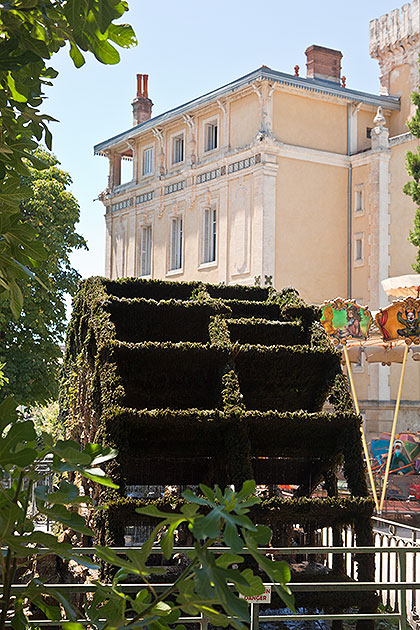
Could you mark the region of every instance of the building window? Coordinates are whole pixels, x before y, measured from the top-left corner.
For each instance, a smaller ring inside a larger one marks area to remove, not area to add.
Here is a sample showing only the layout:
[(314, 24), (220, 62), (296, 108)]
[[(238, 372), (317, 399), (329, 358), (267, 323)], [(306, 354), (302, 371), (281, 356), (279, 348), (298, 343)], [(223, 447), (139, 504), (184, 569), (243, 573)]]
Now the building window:
[(359, 233), (354, 235), (354, 264), (359, 265), (363, 264), (364, 254), (364, 238), (362, 233)]
[(363, 373), (364, 371), (364, 358), (362, 349), (360, 347), (359, 360), (357, 363), (353, 363), (353, 371), (357, 373)]
[(172, 163), (174, 164), (182, 162), (184, 159), (184, 138), (183, 134), (173, 137), (173, 142)]
[(143, 175), (145, 176), (153, 174), (153, 147), (144, 150), (143, 155)]
[(171, 218), (170, 243), (170, 270), (176, 270), (182, 268), (182, 256), (183, 234), (183, 221), (181, 217)]
[(369, 139), (371, 139), (371, 135), (372, 129), (371, 127), (366, 127), (366, 137)]
[(218, 134), (218, 130), (217, 121), (210, 122), (212, 123), (207, 123), (205, 127), (205, 151), (210, 151), (217, 148)]
[(203, 212), (203, 240), (202, 263), (208, 263), (216, 261), (216, 236), (217, 230), (216, 213), (216, 209), (212, 208), (205, 208)]
[(151, 269), (152, 247), (152, 226), (148, 225), (141, 228), (141, 242), (140, 275), (142, 277), (151, 275)]
[(360, 189), (355, 191), (355, 212), (363, 212), (364, 209), (363, 204), (363, 191), (364, 190)]

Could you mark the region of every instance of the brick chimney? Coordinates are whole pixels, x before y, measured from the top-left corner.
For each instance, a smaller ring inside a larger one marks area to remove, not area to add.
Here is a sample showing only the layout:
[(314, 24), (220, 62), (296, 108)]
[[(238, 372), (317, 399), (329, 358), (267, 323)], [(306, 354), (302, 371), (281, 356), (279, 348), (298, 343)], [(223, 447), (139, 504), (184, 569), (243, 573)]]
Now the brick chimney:
[(137, 91), (136, 98), (132, 101), (133, 115), (133, 126), (136, 126), (150, 119), (153, 103), (148, 97), (148, 74), (137, 74)]
[(307, 59), (307, 78), (320, 79), (332, 81), (339, 84), (340, 82), (342, 52), (316, 45), (311, 45), (305, 52)]

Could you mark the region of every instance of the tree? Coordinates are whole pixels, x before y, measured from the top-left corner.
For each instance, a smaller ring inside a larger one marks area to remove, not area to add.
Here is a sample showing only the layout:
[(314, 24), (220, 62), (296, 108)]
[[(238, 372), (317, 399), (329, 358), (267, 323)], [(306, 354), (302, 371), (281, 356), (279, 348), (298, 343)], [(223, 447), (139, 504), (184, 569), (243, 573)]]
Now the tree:
[[(417, 207), (414, 220), (414, 227), (409, 233), (409, 240), (414, 246), (418, 248), (417, 252), (416, 261), (412, 266), (413, 270), (420, 274), (420, 146), (415, 153), (407, 151), (406, 162), (407, 172), (413, 179), (405, 184), (403, 190), (405, 194), (411, 196)], [(408, 128), (415, 137), (420, 138), (420, 92), (412, 92), (411, 98), (416, 107), (415, 115), (407, 123)]]
[(68, 44), (70, 56), (77, 68), (86, 63), (82, 52), (92, 52), (101, 63), (114, 64), (119, 62), (119, 54), (113, 44), (126, 48), (136, 44), (136, 38), (130, 25), (115, 23), (129, 8), (125, 0), (6, 0), (0, 4), (0, 234), (0, 297), (8, 298), (13, 315), (17, 318), (22, 308), (23, 296), (19, 284), (28, 274), (33, 276), (31, 269), (37, 268), (48, 257), (35, 228), (23, 220), (19, 205), (22, 200), (30, 197), (31, 190), (22, 177), (29, 174), (28, 162), (38, 169), (48, 166), (34, 152), (43, 137), (47, 147), (51, 150), (52, 138), (47, 123), (53, 119), (39, 111), (45, 97), (44, 86), (51, 86), (57, 72), (47, 65), (53, 54)]
[(19, 319), (11, 322), (8, 304), (0, 304), (0, 329), (2, 338), (0, 342), (0, 361), (7, 363), (5, 370), (9, 382), (4, 391), (13, 393), (18, 403), (27, 405), (44, 403), (58, 395), (57, 374), (61, 357), (60, 344), (63, 340), (66, 324), (64, 294), (74, 295), (81, 275), (71, 267), (69, 256), (73, 249), (86, 247), (85, 240), (74, 230), (80, 214), (78, 202), (67, 188), (72, 182), (70, 175), (60, 169), (58, 160), (52, 155), (38, 148), (35, 155), (49, 166), (41, 171), (29, 166), (29, 175), (24, 177), (24, 183), (32, 192), (31, 197), (21, 204), (21, 214), (26, 224), (36, 231), (46, 250), (48, 256), (37, 269), (37, 278), (42, 281), (42, 286), (33, 278), (27, 277), (21, 284), (24, 306)]
[(65, 435), (65, 428), (59, 415), (59, 406), (57, 401), (50, 401), (49, 403), (43, 406), (36, 406), (31, 408), (29, 414), (34, 424), (37, 435), (41, 436), (42, 432), (46, 432), (56, 441), (59, 439), (64, 439)]

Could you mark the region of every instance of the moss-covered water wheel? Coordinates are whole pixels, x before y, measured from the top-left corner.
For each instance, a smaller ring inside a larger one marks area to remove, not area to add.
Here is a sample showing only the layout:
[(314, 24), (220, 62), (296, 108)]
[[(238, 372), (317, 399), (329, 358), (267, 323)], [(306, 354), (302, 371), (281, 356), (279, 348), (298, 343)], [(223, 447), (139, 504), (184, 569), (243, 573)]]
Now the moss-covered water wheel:
[[(238, 484), (252, 476), (261, 485), (291, 484), (298, 487), (291, 499), (270, 496), (256, 507), (252, 516), (259, 523), (268, 523), (273, 530), (273, 546), (300, 544), (315, 544), (319, 528), (332, 527), (335, 545), (342, 545), (342, 529), (352, 525), (359, 546), (373, 545), (371, 522), (373, 506), (367, 495), (360, 434), (360, 417), (355, 416), (338, 356), (319, 324), (319, 308), (306, 305), (292, 288), (277, 292), (270, 288), (224, 286), (129, 279), (114, 282), (100, 277), (84, 281), (75, 302), (66, 347), (61, 404), (69, 435), (84, 441), (92, 438), (116, 447), (120, 453), (110, 472), (120, 484), (120, 491), (103, 490), (101, 500), (110, 506), (92, 521), (99, 542), (123, 546), (127, 528), (145, 524), (134, 508), (152, 500), (165, 510), (174, 510), (182, 499), (173, 495), (133, 497), (132, 487), (182, 485), (201, 483)], [(360, 612), (375, 612), (377, 600), (374, 594), (347, 593), (305, 595), (306, 605), (336, 612), (354, 605)], [(331, 573), (310, 569), (297, 558), (290, 557), (298, 580), (351, 580), (345, 573), (343, 558), (336, 556)], [(336, 467), (342, 461), (351, 496), (342, 500), (336, 496)], [(358, 579), (374, 581), (373, 557), (361, 554), (358, 558)], [(312, 497), (314, 490), (324, 480), (329, 498)], [(322, 410), (328, 398), (335, 411), (330, 414)], [(359, 628), (369, 628), (372, 622), (359, 621)]]

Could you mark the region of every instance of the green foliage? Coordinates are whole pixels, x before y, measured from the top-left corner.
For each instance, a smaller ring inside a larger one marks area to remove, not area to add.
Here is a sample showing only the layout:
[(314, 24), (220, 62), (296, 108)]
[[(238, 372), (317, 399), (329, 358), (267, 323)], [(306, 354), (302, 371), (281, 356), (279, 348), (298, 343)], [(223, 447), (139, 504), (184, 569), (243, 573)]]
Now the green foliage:
[[(292, 483), (300, 486), (292, 500), (270, 499), (251, 506), (248, 515), (254, 523), (273, 526), (273, 544), (282, 546), (290, 541), (290, 525), (300, 523), (307, 534), (315, 528), (333, 525), (337, 534), (346, 524), (354, 527), (358, 544), (370, 544), (373, 503), (367, 497), (363, 466), (359, 416), (355, 416), (340, 365), (340, 357), (319, 325), (320, 309), (306, 305), (292, 288), (279, 293), (271, 289), (214, 286), (197, 283), (171, 283), (130, 279), (118, 281), (95, 278), (84, 281), (76, 298), (66, 346), (62, 400), (63, 414), (75, 438), (95, 434), (95, 440), (119, 449), (119, 457), (111, 464), (121, 490), (102, 490), (101, 500), (108, 508), (97, 512), (94, 528), (98, 543), (124, 545), (125, 526), (146, 525), (146, 513), (135, 509), (146, 508), (155, 526), (162, 511), (168, 528), (179, 519), (179, 544), (190, 545), (192, 533), (187, 527), (186, 500), (168, 493), (155, 500), (124, 496), (128, 485), (207, 484), (240, 488), (244, 480), (256, 477), (259, 484)], [(347, 500), (333, 497), (337, 465), (343, 461), (351, 495)], [(357, 558), (359, 579), (372, 580), (373, 566), (370, 555)], [(314, 499), (310, 495), (324, 478), (331, 498)], [(363, 600), (353, 592), (351, 604), (373, 612), (377, 603)], [(321, 411), (328, 395), (337, 412), (331, 414)], [(342, 594), (338, 594), (331, 605), (341, 608)], [(211, 507), (203, 504), (201, 513), (206, 517)], [(159, 575), (158, 582), (170, 581), (172, 577)], [(181, 569), (170, 564), (172, 575)], [(341, 570), (338, 579), (347, 579)]]
[(58, 372), (62, 354), (59, 345), (63, 340), (66, 325), (65, 294), (74, 295), (80, 278), (78, 272), (70, 265), (70, 254), (73, 249), (86, 247), (85, 240), (75, 231), (75, 225), (79, 221), (80, 207), (68, 188), (72, 181), (68, 173), (62, 171), (56, 158), (47, 152), (38, 149), (35, 154), (49, 166), (42, 171), (29, 167), (29, 174), (22, 178), (32, 191), (31, 198), (22, 203), (21, 208), (25, 224), (32, 226), (36, 231), (49, 257), (37, 268), (37, 278), (42, 282), (42, 286), (33, 278), (27, 277), (20, 282), (24, 303), (24, 307), (18, 320), (10, 322), (10, 312), (7, 304), (0, 301), (0, 329), (2, 336), (0, 347), (0, 360), (6, 363), (6, 373), (10, 381), (5, 392), (13, 393), (18, 403), (28, 405), (43, 403), (58, 396)]
[[(404, 193), (410, 196), (413, 200), (417, 207), (414, 219), (414, 224), (413, 229), (409, 233), (409, 240), (417, 249), (416, 261), (412, 266), (413, 270), (420, 274), (420, 152), (418, 147), (415, 153), (408, 151), (406, 157), (406, 166), (408, 174), (412, 179), (405, 184), (403, 189)], [(407, 123), (408, 128), (415, 137), (420, 138), (420, 92), (413, 92), (411, 96), (412, 100), (416, 107), (415, 115)]]
[[(97, 567), (90, 558), (73, 554), (69, 544), (58, 541), (56, 536), (36, 529), (35, 523), (39, 516), (47, 517), (56, 523), (88, 536), (93, 533), (86, 524), (84, 518), (74, 509), (81, 505), (90, 505), (94, 503), (90, 496), (79, 496), (79, 487), (63, 478), (70, 473), (111, 487), (116, 485), (105, 474), (100, 465), (115, 457), (116, 451), (96, 445), (88, 445), (81, 451), (80, 445), (72, 441), (53, 441), (49, 434), (42, 433), (42, 447), (39, 442), (33, 421), (20, 418), (13, 397), (3, 398), (0, 404), (0, 543), (2, 550), (0, 565), (2, 571), (0, 629), (4, 630), (7, 621), (12, 619), (13, 629), (24, 630), (27, 626), (26, 612), (29, 603), (33, 603), (45, 613), (49, 619), (60, 619), (60, 604), (64, 604), (67, 612), (75, 619), (75, 613), (59, 592), (46, 589), (39, 580), (33, 578), (15, 598), (12, 588), (19, 570), (30, 568), (33, 560), (52, 552), (66, 561), (72, 559), (87, 567)], [(48, 489), (47, 478), (50, 473), (56, 475), (58, 486), (52, 491)], [(49, 457), (50, 472), (41, 473), (39, 465)], [(54, 606), (48, 605), (42, 596), (48, 593), (58, 603)], [(35, 505), (30, 507), (33, 490), (35, 497)]]
[[(161, 568), (147, 565), (147, 561), (158, 538), (165, 558), (171, 559), (174, 549), (174, 536), (180, 527), (187, 525), (194, 538), (194, 549), (187, 553), (189, 564), (172, 585), (160, 595), (153, 594), (152, 584), (148, 593), (136, 598), (136, 602), (125, 595), (126, 609), (133, 608), (136, 627), (150, 627), (153, 620), (155, 628), (165, 630), (178, 620), (181, 613), (191, 616), (205, 615), (213, 625), (245, 629), (244, 621), (249, 623), (249, 605), (236, 594), (255, 595), (265, 592), (260, 571), (276, 584), (275, 588), (282, 601), (294, 610), (294, 600), (287, 583), (290, 579), (290, 573), (287, 563), (270, 560), (258, 551), (258, 546), (267, 546), (272, 535), (268, 527), (253, 524), (248, 515), (250, 509), (261, 501), (255, 495), (255, 482), (247, 481), (237, 493), (228, 488), (223, 493), (217, 485), (214, 490), (204, 485), (199, 486), (203, 495), (197, 495), (190, 491), (184, 492), (184, 501), (178, 513), (161, 511), (155, 504), (136, 509), (139, 514), (159, 521), (141, 551), (127, 550), (124, 559), (108, 549), (96, 548), (98, 556), (104, 561), (120, 568), (113, 580), (114, 590), (118, 590), (119, 584), (132, 575), (147, 582), (153, 574), (161, 574)], [(249, 568), (243, 570), (233, 567), (243, 563), (246, 547), (257, 565), (257, 574)], [(217, 556), (211, 550), (211, 546), (227, 545), (231, 550)], [(114, 608), (109, 611), (113, 617), (118, 615), (118, 602), (114, 596)]]
[[(128, 279), (119, 281), (93, 278), (83, 282), (75, 303), (66, 349), (62, 412), (77, 437), (87, 422), (94, 426), (104, 442), (119, 449), (118, 468), (113, 471), (122, 484), (161, 483), (233, 483), (237, 486), (254, 475), (257, 457), (323, 458), (325, 470), (344, 458), (349, 488), (354, 496), (365, 496), (367, 491), (361, 459), (360, 420), (354, 413), (336, 352), (318, 323), (319, 309), (307, 306), (292, 288), (279, 293), (273, 290), (250, 287), (219, 287), (197, 283), (177, 283)], [(252, 333), (257, 326), (267, 327), (288, 343), (269, 345), (242, 343), (231, 336), (236, 324), (241, 328), (241, 341), (253, 341)], [(122, 535), (117, 520), (103, 516), (107, 539), (121, 545)], [(244, 310), (248, 308), (265, 313), (262, 319), (231, 316), (234, 309)], [(328, 394), (338, 413), (326, 414), (320, 411)], [(284, 329), (305, 339), (305, 344), (293, 344)], [(144, 336), (149, 329), (160, 341), (145, 341)], [(115, 504), (119, 498), (108, 494), (106, 498)], [(201, 342), (187, 340), (190, 336), (201, 337)], [(133, 344), (134, 336), (144, 338)], [(141, 322), (140, 313), (149, 321)]]
[[(3, 552), (0, 558), (2, 572), (0, 630), (4, 630), (10, 620), (15, 630), (24, 630), (28, 625), (28, 611), (31, 605), (43, 612), (47, 619), (59, 622), (64, 616), (71, 621), (62, 625), (69, 630), (80, 630), (84, 627), (75, 621), (81, 618), (88, 620), (90, 627), (101, 629), (103, 624), (100, 619), (107, 619), (107, 627), (116, 629), (125, 627), (169, 629), (181, 615), (206, 615), (215, 625), (243, 629), (249, 620), (249, 606), (238, 594), (257, 595), (265, 592), (261, 572), (274, 582), (277, 593), (286, 604), (293, 609), (294, 600), (287, 583), (291, 579), (287, 563), (272, 561), (258, 551), (258, 546), (267, 546), (272, 533), (267, 527), (253, 524), (248, 515), (251, 508), (261, 501), (255, 497), (255, 482), (247, 481), (238, 494), (227, 488), (224, 492), (201, 485), (202, 497), (186, 491), (180, 513), (166, 513), (151, 505), (137, 510), (142, 517), (150, 516), (160, 521), (141, 550), (128, 550), (121, 556), (108, 547), (96, 546), (96, 557), (112, 566), (114, 577), (111, 585), (96, 582), (97, 588), (93, 600), (87, 600), (78, 611), (60, 589), (44, 585), (41, 579), (32, 578), (17, 595), (12, 591), (19, 571), (30, 568), (34, 560), (52, 553), (63, 559), (95, 570), (99, 566), (89, 557), (74, 553), (68, 543), (58, 541), (57, 536), (36, 529), (35, 521), (41, 515), (81, 535), (94, 535), (77, 508), (94, 507), (94, 499), (89, 494), (80, 496), (80, 487), (66, 478), (71, 473), (76, 480), (81, 477), (111, 488), (116, 486), (100, 467), (115, 457), (116, 450), (88, 443), (82, 451), (79, 444), (70, 440), (53, 441), (49, 434), (42, 433), (43, 446), (39, 448), (34, 423), (19, 417), (11, 396), (0, 403), (0, 429), (2, 438), (0, 448), (0, 542)], [(182, 525), (187, 525), (194, 538), (193, 550), (188, 553), (189, 565), (164, 592), (158, 595), (153, 587), (153, 575), (162, 571), (151, 563), (152, 548), (158, 541), (166, 559), (172, 558), (174, 551), (174, 536)], [(50, 470), (58, 478), (55, 487), (50, 490), (39, 471), (39, 464), (50, 456)], [(234, 566), (244, 562), (245, 546), (255, 560), (257, 573), (248, 568), (241, 570)], [(145, 585), (133, 596), (125, 592), (123, 583), (133, 578)], [(209, 548), (222, 544), (232, 547), (229, 552), (216, 555)], [(33, 491), (35, 498), (35, 510), (29, 510)]]
[(130, 25), (113, 23), (129, 9), (124, 0), (68, 0), (62, 3), (51, 0), (9, 0), (1, 4), (0, 15), (0, 28), (2, 35), (0, 42), (0, 296), (8, 299), (13, 314), (17, 318), (22, 308), (23, 295), (19, 285), (23, 279), (47, 259), (48, 254), (38, 237), (38, 229), (24, 220), (19, 204), (24, 200), (31, 198), (31, 190), (24, 178), (30, 174), (29, 165), (37, 169), (42, 169), (48, 166), (34, 151), (43, 139), (47, 147), (51, 150), (52, 136), (47, 124), (54, 119), (40, 112), (45, 96), (44, 90), (59, 73), (48, 65), (51, 57), (67, 44), (75, 67), (79, 67), (84, 64), (84, 52), (91, 52), (101, 62), (107, 64), (119, 63), (119, 55), (114, 44), (126, 48), (136, 44), (135, 36)]
[(37, 435), (41, 436), (42, 432), (48, 433), (55, 440), (64, 438), (64, 428), (59, 418), (59, 409), (57, 401), (51, 401), (43, 406), (38, 406), (30, 408), (30, 414), (34, 424)]

